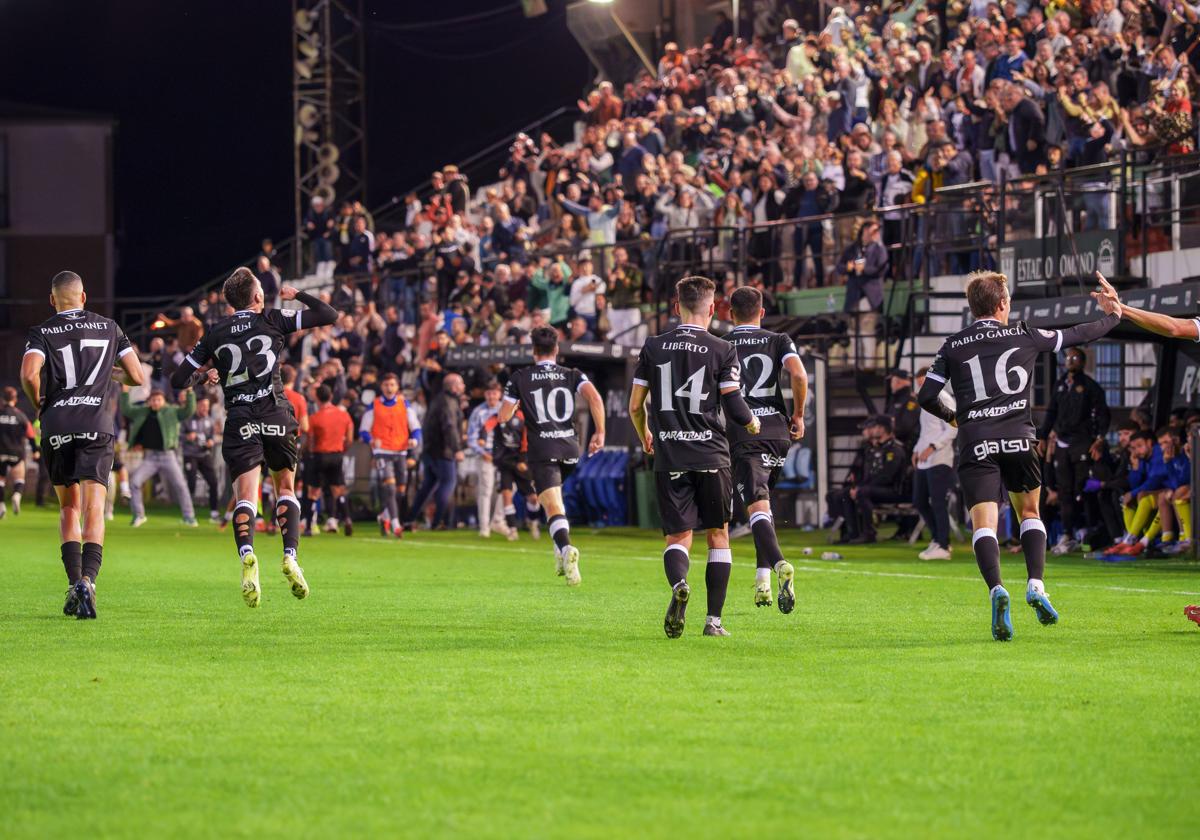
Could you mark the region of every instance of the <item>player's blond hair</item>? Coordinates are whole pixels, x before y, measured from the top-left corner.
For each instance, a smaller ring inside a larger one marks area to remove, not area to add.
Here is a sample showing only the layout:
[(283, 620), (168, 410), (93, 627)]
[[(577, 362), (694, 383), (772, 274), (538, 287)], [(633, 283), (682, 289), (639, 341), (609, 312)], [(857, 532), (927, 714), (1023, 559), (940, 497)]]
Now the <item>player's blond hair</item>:
[(1001, 307), (1008, 296), (1008, 281), (1006, 275), (993, 271), (976, 271), (967, 276), (966, 297), (973, 317), (982, 318), (995, 314)]

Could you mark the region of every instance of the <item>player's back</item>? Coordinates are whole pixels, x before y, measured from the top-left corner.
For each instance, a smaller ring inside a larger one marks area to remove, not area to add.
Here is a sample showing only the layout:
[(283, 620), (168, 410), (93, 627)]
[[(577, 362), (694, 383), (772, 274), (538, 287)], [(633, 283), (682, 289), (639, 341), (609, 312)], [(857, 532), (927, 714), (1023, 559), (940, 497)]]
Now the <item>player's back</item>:
[(346, 450), (348, 430), (353, 427), (353, 421), (348, 412), (340, 406), (327, 404), (309, 416), (312, 451), (316, 453), (340, 453)]
[(32, 429), (30, 422), (24, 413), (15, 406), (5, 405), (0, 405), (0, 452), (7, 453), (23, 451), (26, 440), (31, 437)]
[(720, 389), (740, 386), (740, 366), (733, 345), (712, 335), (705, 328), (682, 323), (673, 330), (648, 339), (641, 350), (633, 382), (649, 389), (648, 422), (654, 439), (656, 471), (676, 472), (728, 468), (730, 463), (729, 447), (725, 434), (725, 422), (720, 406)]
[(211, 361), (219, 374), (228, 412), (247, 410), (257, 413), (280, 406), (290, 406), (280, 378), (280, 359), (286, 335), (299, 329), (300, 311), (275, 309), (265, 313), (243, 310), (218, 322), (193, 349), (188, 357), (198, 368)]
[(790, 385), (790, 377), (784, 365), (789, 356), (799, 357), (790, 337), (752, 325), (742, 325), (736, 327), (723, 338), (735, 347), (742, 370), (741, 380), (743, 396), (753, 415), (761, 419), (760, 435), (754, 436), (736, 424), (731, 424), (728, 431), (731, 444), (735, 446), (756, 440), (790, 440), (789, 410), (784, 394)]
[(82, 308), (58, 313), (29, 331), (26, 352), (43, 356), (42, 385), (41, 428), (43, 435), (113, 433), (116, 406), (112, 388), (112, 370), (120, 358), (135, 351), (118, 325), (110, 319)]
[(1036, 435), (1031, 413), (1031, 395), (1034, 366), (1039, 353), (1058, 350), (1063, 340), (1060, 331), (1032, 329), (1024, 322), (1008, 325), (992, 319), (980, 319), (946, 340), (929, 370), (928, 377), (939, 382), (949, 382), (953, 389), (959, 431), (957, 437), (960, 448), (980, 440), (1033, 439)]
[(570, 461), (578, 458), (580, 454), (575, 424), (576, 400), (579, 388), (588, 381), (587, 376), (577, 369), (563, 366), (551, 361), (545, 360), (513, 372), (505, 391), (505, 401), (520, 403), (525, 420), (530, 460), (539, 461)]

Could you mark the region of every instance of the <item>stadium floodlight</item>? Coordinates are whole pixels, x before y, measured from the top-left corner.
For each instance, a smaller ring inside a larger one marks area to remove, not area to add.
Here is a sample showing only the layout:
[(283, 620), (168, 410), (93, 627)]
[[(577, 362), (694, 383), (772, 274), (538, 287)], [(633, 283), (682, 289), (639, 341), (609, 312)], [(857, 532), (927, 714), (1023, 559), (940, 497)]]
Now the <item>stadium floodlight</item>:
[(340, 151), (338, 147), (331, 143), (324, 143), (319, 148), (317, 152), (317, 159), (324, 164), (332, 164), (337, 162), (340, 156)]
[(297, 30), (304, 32), (308, 32), (312, 31), (314, 24), (313, 18), (310, 12), (305, 9), (298, 9), (295, 14), (294, 23)]
[(296, 61), (294, 64), (297, 75), (306, 80), (311, 80), (313, 74), (311, 65), (306, 62), (300, 61)]
[(297, 121), (299, 125), (306, 129), (311, 128), (319, 122), (319, 112), (316, 106), (310, 103), (304, 103), (299, 109), (297, 113)]

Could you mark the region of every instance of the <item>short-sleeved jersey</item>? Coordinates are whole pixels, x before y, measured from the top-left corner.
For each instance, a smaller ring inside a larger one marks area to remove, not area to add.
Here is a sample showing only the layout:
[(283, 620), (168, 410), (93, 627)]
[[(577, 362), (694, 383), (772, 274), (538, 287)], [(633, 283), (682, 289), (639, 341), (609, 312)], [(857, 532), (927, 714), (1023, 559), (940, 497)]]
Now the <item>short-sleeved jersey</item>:
[(23, 412), (15, 406), (0, 405), (0, 454), (11, 455), (24, 454), (27, 440), (33, 440), (33, 431), (31, 423)]
[(724, 417), (720, 405), (720, 390), (741, 386), (741, 371), (737, 353), (733, 345), (694, 325), (681, 324), (674, 330), (649, 338), (642, 348), (634, 374), (634, 384), (649, 388), (648, 421), (654, 439), (656, 472), (677, 472), (729, 468), (730, 460)]
[(309, 416), (308, 403), (304, 396), (298, 392), (293, 388), (285, 388), (284, 393), (292, 408), (298, 422)]
[(82, 309), (61, 312), (29, 330), (25, 354), (40, 354), (44, 359), (42, 374), (42, 404), (39, 408), (43, 436), (73, 433), (112, 433), (116, 407), (110, 374), (120, 358), (135, 351), (115, 321)]
[(343, 453), (347, 446), (347, 437), (354, 425), (353, 420), (347, 411), (339, 406), (328, 404), (309, 416), (311, 450), (315, 453)]
[(541, 361), (534, 365), (514, 371), (506, 386), (504, 401), (520, 405), (526, 425), (530, 461), (568, 461), (580, 458), (580, 452), (574, 422), (576, 411), (576, 395), (583, 384), (589, 381), (586, 375), (577, 369), (562, 366), (550, 361)]
[(956, 402), (957, 438), (960, 450), (981, 440), (1033, 439), (1036, 435), (1031, 413), (1033, 370), (1038, 355), (1043, 352), (1057, 352), (1064, 342), (1061, 331), (1031, 328), (1024, 322), (1006, 326), (993, 319), (980, 319), (946, 340), (928, 371), (927, 378), (939, 383), (950, 382)]
[(484, 432), (491, 436), (493, 460), (501, 460), (519, 456), (524, 450), (526, 445), (524, 419), (519, 408), (507, 423), (501, 423), (498, 414), (488, 418), (484, 424)]
[(735, 347), (742, 370), (741, 385), (743, 396), (753, 415), (761, 419), (760, 435), (752, 435), (737, 424), (731, 424), (728, 429), (730, 443), (734, 446), (754, 440), (790, 440), (790, 412), (784, 392), (790, 389), (790, 376), (783, 365), (789, 357), (800, 358), (790, 337), (751, 325), (736, 326), (724, 339)]
[(258, 410), (269, 407), (290, 405), (280, 378), (280, 357), (286, 335), (302, 329), (303, 310), (273, 309), (263, 313), (242, 310), (220, 321), (204, 336), (187, 357), (198, 368), (211, 361), (219, 373), (227, 410), (231, 413), (247, 408)]

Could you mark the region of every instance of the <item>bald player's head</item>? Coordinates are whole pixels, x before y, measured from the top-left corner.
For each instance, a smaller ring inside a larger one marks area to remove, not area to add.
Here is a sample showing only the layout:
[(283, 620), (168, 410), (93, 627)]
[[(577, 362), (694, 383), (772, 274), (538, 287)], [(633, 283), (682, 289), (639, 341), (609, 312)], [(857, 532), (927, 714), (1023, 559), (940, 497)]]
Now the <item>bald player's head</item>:
[(77, 274), (70, 271), (61, 271), (51, 279), (51, 293), (50, 298), (52, 306), (58, 311), (62, 311), (82, 307), (86, 300), (82, 278)]

